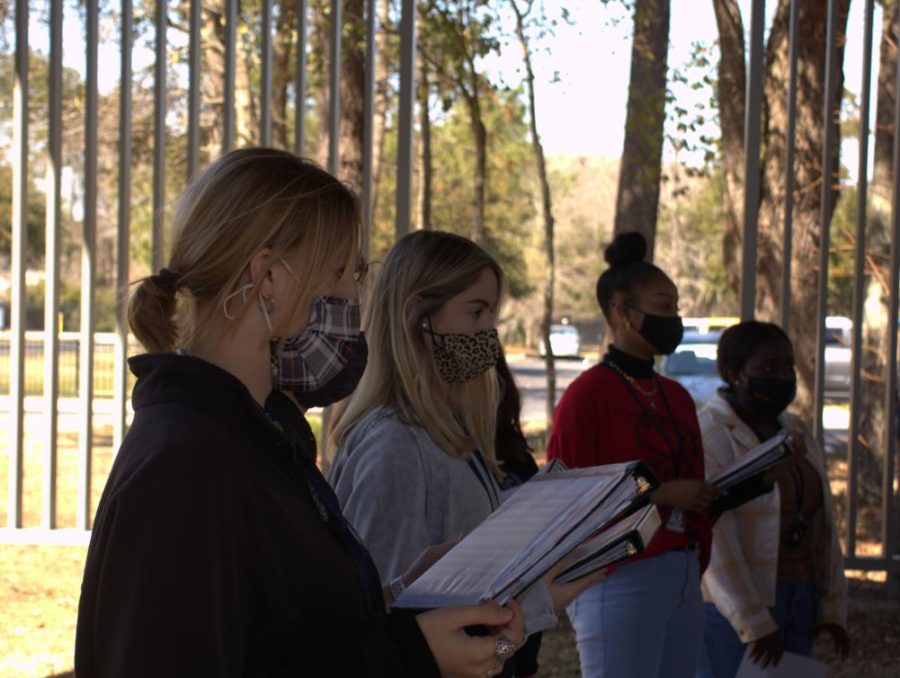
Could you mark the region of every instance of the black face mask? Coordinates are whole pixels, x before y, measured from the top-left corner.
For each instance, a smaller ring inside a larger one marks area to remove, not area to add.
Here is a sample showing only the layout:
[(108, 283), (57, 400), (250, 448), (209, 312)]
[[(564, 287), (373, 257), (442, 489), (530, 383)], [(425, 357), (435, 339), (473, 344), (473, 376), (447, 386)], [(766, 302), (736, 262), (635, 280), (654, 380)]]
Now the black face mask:
[(778, 417), (796, 397), (796, 378), (783, 379), (749, 376), (746, 394), (754, 409), (760, 413), (773, 418)]
[(672, 354), (682, 340), (684, 332), (683, 323), (680, 316), (663, 316), (647, 313), (634, 307), (629, 307), (644, 314), (644, 318), (639, 333), (659, 354), (666, 355)]
[(314, 407), (326, 407), (347, 397), (352, 394), (359, 382), (366, 368), (368, 355), (368, 349), (364, 334), (360, 333), (359, 337), (342, 370), (320, 388), (313, 391), (292, 390), (293, 395), (300, 405), (307, 409)]

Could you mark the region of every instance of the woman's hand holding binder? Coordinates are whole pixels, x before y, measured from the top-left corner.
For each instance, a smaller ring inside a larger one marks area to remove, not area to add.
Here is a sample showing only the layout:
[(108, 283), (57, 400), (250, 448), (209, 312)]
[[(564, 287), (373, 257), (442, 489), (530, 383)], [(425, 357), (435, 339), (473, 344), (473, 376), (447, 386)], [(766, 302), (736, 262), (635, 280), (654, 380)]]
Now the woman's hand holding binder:
[(665, 482), (651, 494), (651, 501), (658, 506), (667, 506), (687, 512), (700, 513), (707, 511), (711, 503), (720, 496), (721, 490), (702, 480), (685, 479)]
[(565, 584), (554, 582), (557, 578), (571, 563), (571, 558), (565, 558), (552, 567), (542, 578), (541, 582), (547, 589), (553, 603), (554, 610), (557, 615), (561, 614), (572, 601), (587, 589), (605, 579), (608, 569), (603, 568), (574, 581)]
[[(511, 600), (505, 608), (489, 601), (480, 605), (444, 607), (420, 614), (416, 618), (442, 676), (446, 678), (482, 678), (498, 669), (497, 648), (497, 637), (501, 636), (519, 647), (524, 643), (524, 616), (515, 600)], [(472, 636), (466, 633), (466, 627), (485, 626), (490, 634), (485, 636)]]

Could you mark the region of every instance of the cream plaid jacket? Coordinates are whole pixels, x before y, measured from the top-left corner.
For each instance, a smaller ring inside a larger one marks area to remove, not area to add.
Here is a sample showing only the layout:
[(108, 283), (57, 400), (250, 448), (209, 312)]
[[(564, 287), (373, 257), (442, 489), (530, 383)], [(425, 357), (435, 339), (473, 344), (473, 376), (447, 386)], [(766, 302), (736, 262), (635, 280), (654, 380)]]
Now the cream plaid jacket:
[[(777, 625), (767, 609), (775, 604), (780, 528), (780, 500), (777, 485), (772, 491), (721, 515), (714, 526), (711, 559), (701, 583), (704, 601), (715, 603), (717, 609), (731, 624), (743, 642), (748, 643), (776, 631)], [(814, 560), (814, 580), (817, 592), (817, 625), (831, 623), (846, 627), (846, 582), (844, 577), (842, 556), (834, 519), (832, 496), (821, 450), (808, 431), (796, 417), (785, 414), (779, 419), (786, 430), (805, 435), (807, 452), (806, 458), (818, 472), (822, 482), (824, 510), (819, 512), (812, 528)], [(705, 454), (705, 470), (707, 477), (714, 475), (735, 459), (759, 444), (757, 436), (736, 414), (721, 394), (716, 394), (704, 407), (698, 415)]]

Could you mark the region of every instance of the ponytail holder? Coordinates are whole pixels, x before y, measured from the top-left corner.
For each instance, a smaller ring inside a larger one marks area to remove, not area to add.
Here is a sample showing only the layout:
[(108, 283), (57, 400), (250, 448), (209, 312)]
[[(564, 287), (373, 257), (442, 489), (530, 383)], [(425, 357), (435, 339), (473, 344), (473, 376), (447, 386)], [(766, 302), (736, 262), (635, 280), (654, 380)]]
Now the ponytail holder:
[(161, 285), (166, 289), (175, 292), (180, 285), (182, 277), (181, 275), (165, 267), (159, 270), (157, 277)]

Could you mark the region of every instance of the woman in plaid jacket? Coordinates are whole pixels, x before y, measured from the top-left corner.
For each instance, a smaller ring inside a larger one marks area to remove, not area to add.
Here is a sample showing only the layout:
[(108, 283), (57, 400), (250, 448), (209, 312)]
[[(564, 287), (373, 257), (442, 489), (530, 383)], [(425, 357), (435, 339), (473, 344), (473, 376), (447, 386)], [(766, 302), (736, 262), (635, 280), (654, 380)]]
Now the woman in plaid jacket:
[(783, 412), (796, 394), (793, 350), (787, 335), (775, 324), (749, 321), (731, 327), (723, 333), (718, 346), (718, 370), (727, 385), (705, 405), (699, 415), (708, 478), (782, 428), (794, 433), (795, 444), (806, 450), (781, 466), (761, 483), (756, 498), (721, 514), (714, 528), (711, 561), (701, 581), (706, 610), (704, 637), (705, 664), (699, 675), (722, 678), (735, 676), (748, 644), (753, 659), (763, 666), (778, 662), (784, 650), (810, 656), (815, 635), (823, 631), (831, 635), (840, 654), (846, 655), (850, 643), (846, 630), (846, 589), (841, 552), (834, 518), (832, 497), (822, 452), (799, 419)]

